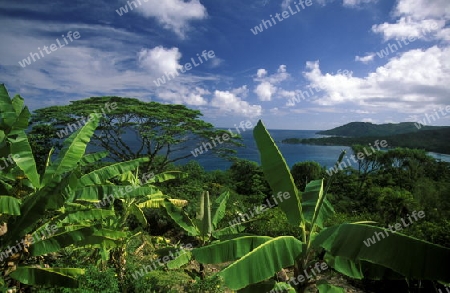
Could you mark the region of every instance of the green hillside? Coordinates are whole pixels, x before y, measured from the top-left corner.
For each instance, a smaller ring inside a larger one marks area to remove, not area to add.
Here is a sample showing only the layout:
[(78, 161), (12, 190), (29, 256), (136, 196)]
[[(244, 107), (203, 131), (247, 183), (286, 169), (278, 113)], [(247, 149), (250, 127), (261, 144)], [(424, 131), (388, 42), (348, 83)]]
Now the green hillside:
[(439, 153), (450, 154), (450, 127), (435, 127), (435, 129), (412, 132), (393, 135), (384, 135), (382, 134), (378, 135), (351, 137), (336, 137), (314, 138), (305, 139), (289, 138), (282, 141), (284, 143), (299, 143), (319, 145), (344, 145), (349, 146), (357, 144), (365, 145), (372, 144), (376, 140), (386, 140), (390, 148), (391, 147), (398, 147), (417, 148)]
[(368, 122), (352, 122), (332, 129), (318, 132), (318, 134), (327, 135), (332, 135), (350, 137), (381, 136), (401, 134), (421, 131), (428, 130), (439, 129), (443, 127), (431, 126), (423, 126), (419, 129), (414, 122), (404, 122), (396, 124), (391, 123), (387, 124), (375, 124)]

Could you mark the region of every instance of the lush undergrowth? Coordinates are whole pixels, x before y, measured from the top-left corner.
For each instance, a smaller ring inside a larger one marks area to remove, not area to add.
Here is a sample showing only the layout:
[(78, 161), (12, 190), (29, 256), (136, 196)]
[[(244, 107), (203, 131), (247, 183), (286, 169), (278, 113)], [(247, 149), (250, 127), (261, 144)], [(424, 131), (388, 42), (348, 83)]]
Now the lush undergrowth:
[[(398, 149), (374, 153), (344, 167), (339, 163), (351, 161), (342, 153), (333, 172), (313, 162), (298, 162), (290, 171), (261, 121), (255, 128), (254, 135), (260, 151), (262, 166), (250, 161), (234, 158), (229, 170), (207, 172), (194, 160), (182, 166), (171, 164), (165, 156), (143, 156), (114, 163), (107, 159), (108, 152), (84, 153), (100, 122), (95, 116), (63, 142), (60, 151), (47, 157), (49, 142), (39, 135), (25, 132), (31, 115), (20, 96), (11, 99), (3, 85), (0, 89), (0, 153), (5, 163), (0, 174), (0, 290), (7, 292), (113, 293), (118, 292), (232, 292), (230, 288), (243, 292), (267, 292), (263, 288), (289, 288), (290, 292), (304, 292), (310, 285), (322, 292), (344, 292), (335, 283), (345, 275), (346, 281), (364, 292), (434, 292), (437, 281), (448, 282), (449, 276), (442, 270), (450, 256), (450, 184), (450, 164), (436, 161), (420, 150)], [(301, 277), (310, 276), (294, 286), (290, 282)], [(390, 234), (386, 229), (394, 227), (402, 232)], [(361, 151), (362, 146), (353, 146), (354, 152)], [(161, 113), (161, 120), (169, 113), (165, 111)], [(418, 253), (424, 253), (425, 257), (416, 257)]]

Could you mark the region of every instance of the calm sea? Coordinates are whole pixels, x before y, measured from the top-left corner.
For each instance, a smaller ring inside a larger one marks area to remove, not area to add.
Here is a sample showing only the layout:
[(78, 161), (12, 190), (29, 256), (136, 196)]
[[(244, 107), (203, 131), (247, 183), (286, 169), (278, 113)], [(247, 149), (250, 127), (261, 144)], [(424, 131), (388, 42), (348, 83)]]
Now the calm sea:
[[(323, 166), (330, 167), (334, 165), (340, 154), (343, 149), (350, 149), (346, 146), (323, 146), (296, 144), (284, 144), (280, 141), (286, 138), (305, 138), (324, 137), (321, 135), (317, 135), (315, 130), (269, 130), (270, 134), (279, 148), (287, 163), (291, 168), (296, 162), (311, 161), (315, 161)], [(196, 157), (192, 157), (185, 160), (179, 161), (179, 164), (183, 164), (191, 160), (197, 160), (207, 171), (216, 170), (226, 170), (231, 166), (231, 162), (213, 155), (213, 153), (208, 151)], [(259, 153), (254, 140), (252, 129), (241, 133), (242, 141), (245, 146), (236, 148), (237, 152), (236, 157), (253, 161), (260, 163)], [(194, 150), (193, 146), (189, 151)]]
[[(271, 135), (290, 168), (297, 162), (314, 161), (327, 168), (334, 166), (342, 150), (346, 149), (348, 154), (352, 153), (350, 147), (346, 146), (327, 146), (296, 144), (284, 144), (280, 142), (287, 138), (316, 138), (325, 136), (316, 134), (317, 130), (268, 130)], [(225, 159), (218, 157), (211, 151), (208, 151), (195, 157), (191, 155), (189, 158), (175, 162), (176, 165), (181, 165), (195, 159), (206, 171), (219, 170), (226, 170), (231, 166), (231, 162)], [(259, 153), (254, 140), (252, 129), (241, 132), (242, 142), (245, 146), (235, 148), (237, 152), (236, 157), (253, 161), (260, 163)], [(175, 153), (173, 157), (180, 157), (191, 154), (197, 146), (203, 142), (207, 143), (208, 141), (188, 140), (186, 143), (186, 148)], [(124, 142), (133, 150), (137, 150), (140, 144), (136, 135), (133, 131), (125, 131)], [(450, 162), (450, 155), (446, 155), (434, 153), (428, 153), (432, 156), (443, 161)], [(89, 151), (98, 151), (101, 150), (91, 146)], [(355, 162), (354, 168), (357, 167)]]

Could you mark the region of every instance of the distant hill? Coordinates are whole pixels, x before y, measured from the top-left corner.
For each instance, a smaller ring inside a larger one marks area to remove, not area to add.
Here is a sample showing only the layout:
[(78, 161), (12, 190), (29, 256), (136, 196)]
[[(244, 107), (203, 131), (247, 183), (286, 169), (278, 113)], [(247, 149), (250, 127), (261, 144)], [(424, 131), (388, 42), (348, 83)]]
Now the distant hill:
[(391, 123), (387, 124), (375, 124), (368, 122), (353, 122), (328, 130), (317, 132), (318, 134), (351, 137), (379, 136), (395, 135), (399, 134), (410, 133), (421, 131), (428, 130), (442, 129), (444, 127), (432, 126), (421, 126), (420, 129), (417, 128), (414, 122), (404, 122), (396, 124)]
[[(337, 137), (311, 138), (307, 139), (289, 138), (282, 140), (283, 143), (299, 144), (297, 143), (320, 145), (340, 145), (351, 146), (357, 144), (364, 145), (373, 144), (375, 140), (386, 140), (389, 147), (402, 147), (423, 149), (427, 151), (436, 152), (446, 154), (450, 154), (450, 127), (434, 127), (430, 130), (423, 130), (428, 128), (426, 127), (421, 128), (420, 131), (413, 125), (416, 130), (413, 132), (390, 135), (383, 134), (367, 136), (361, 135), (350, 137)], [(367, 123), (357, 123), (359, 127)], [(351, 125), (352, 123), (342, 126), (342, 127)], [(369, 123), (369, 128), (374, 124)], [(345, 133), (349, 136), (349, 132)]]

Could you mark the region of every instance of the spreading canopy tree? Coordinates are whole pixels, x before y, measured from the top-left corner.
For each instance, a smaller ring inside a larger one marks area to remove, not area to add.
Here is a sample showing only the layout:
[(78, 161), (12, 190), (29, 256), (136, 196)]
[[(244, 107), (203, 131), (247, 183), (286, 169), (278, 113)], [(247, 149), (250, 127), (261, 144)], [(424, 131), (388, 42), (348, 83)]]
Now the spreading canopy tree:
[[(191, 152), (196, 146), (206, 142), (210, 142), (218, 136), (221, 137), (227, 131), (214, 129), (213, 125), (200, 119), (202, 113), (198, 110), (190, 109), (183, 105), (163, 104), (155, 102), (146, 102), (136, 99), (111, 96), (93, 97), (83, 100), (71, 101), (70, 105), (54, 106), (35, 110), (31, 121), (35, 124), (51, 124), (61, 139), (86, 123), (90, 113), (96, 113), (101, 118), (99, 127), (92, 139), (93, 144), (108, 151), (112, 159), (116, 161), (132, 160), (141, 157), (150, 157), (147, 167), (151, 166), (157, 170), (161, 170), (170, 163), (193, 156)], [(235, 136), (225, 142), (221, 139), (222, 144), (218, 144), (210, 151), (221, 157), (226, 157), (236, 153), (229, 146), (240, 146), (240, 136)]]

